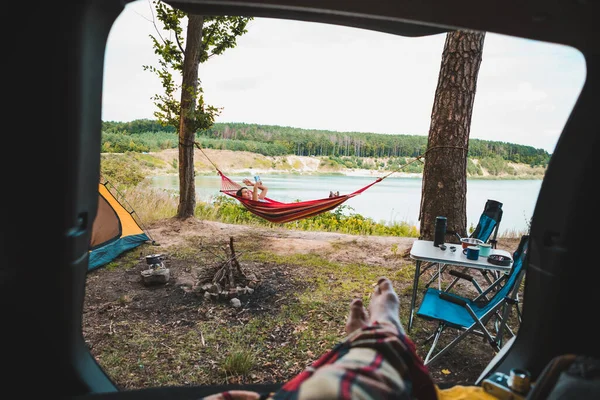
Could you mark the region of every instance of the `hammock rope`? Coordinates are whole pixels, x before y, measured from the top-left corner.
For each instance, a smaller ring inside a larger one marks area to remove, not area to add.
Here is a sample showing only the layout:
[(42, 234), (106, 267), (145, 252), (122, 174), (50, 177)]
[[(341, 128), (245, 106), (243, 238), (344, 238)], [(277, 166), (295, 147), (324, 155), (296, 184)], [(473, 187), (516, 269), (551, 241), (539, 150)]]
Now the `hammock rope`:
[(195, 145), (213, 166), (221, 178), (221, 192), (236, 199), (246, 208), (254, 214), (266, 220), (276, 223), (284, 223), (310, 217), (334, 209), (349, 199), (362, 193), (374, 185), (380, 182), (391, 175), (405, 168), (412, 163), (418, 161), (422, 162), (422, 158), (431, 150), (440, 147), (445, 147), (454, 148), (454, 146), (438, 146), (428, 149), (422, 155), (418, 156), (413, 160), (377, 179), (373, 182), (349, 194), (313, 200), (285, 203), (268, 198), (263, 199), (266, 201), (255, 201), (239, 197), (235, 194), (243, 186), (227, 177), (218, 167), (206, 154), (198, 142), (194, 142)]

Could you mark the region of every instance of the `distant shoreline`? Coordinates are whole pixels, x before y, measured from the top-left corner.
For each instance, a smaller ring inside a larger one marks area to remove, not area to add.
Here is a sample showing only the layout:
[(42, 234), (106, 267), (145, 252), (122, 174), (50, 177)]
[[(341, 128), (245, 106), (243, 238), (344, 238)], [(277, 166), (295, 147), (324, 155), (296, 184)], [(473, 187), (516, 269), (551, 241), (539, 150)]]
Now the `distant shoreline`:
[[(197, 150), (194, 154), (194, 168), (197, 175), (207, 176), (217, 173), (216, 167), (228, 176), (281, 175), (345, 176), (378, 178), (386, 176), (392, 171), (385, 169), (372, 169), (346, 168), (328, 163), (326, 158), (322, 157), (300, 156), (291, 155), (285, 156), (265, 156), (260, 154), (243, 151), (204, 149), (203, 153)], [(481, 175), (467, 175), (467, 179), (480, 180), (540, 180), (544, 178), (545, 168), (533, 168), (526, 164), (508, 163), (508, 170), (498, 175), (493, 174), (480, 166)], [(144, 153), (147, 155), (162, 160), (162, 163), (149, 163), (145, 165), (146, 172), (152, 175), (165, 175), (178, 174), (178, 149), (167, 149), (159, 152)], [(399, 170), (388, 177), (422, 179), (422, 173), (405, 172)], [(373, 163), (377, 161), (365, 158), (366, 162)], [(480, 160), (472, 160), (476, 165)], [(149, 168), (148, 164), (153, 164)]]
[[(357, 170), (351, 170), (332, 172), (316, 172), (312, 171), (308, 172), (280, 170), (239, 169), (241, 170), (234, 170), (222, 171), (226, 176), (247, 176), (251, 177), (257, 175), (291, 175), (314, 176), (336, 176), (359, 177), (368, 177), (377, 178), (386, 176), (391, 171)], [(542, 180), (543, 177), (530, 175), (516, 176), (496, 176), (489, 175), (485, 176), (468, 176), (467, 180)], [(386, 178), (422, 179), (422, 174), (418, 173), (411, 173), (395, 172)], [(217, 171), (197, 170), (195, 175), (204, 176), (208, 176), (215, 175)], [(158, 175), (171, 175), (167, 174), (159, 173)]]
[[(368, 177), (374, 177), (372, 178), (382, 177), (390, 173), (391, 171), (359, 170), (345, 170), (333, 172), (301, 171), (275, 170), (263, 169), (240, 169), (238, 170), (228, 170), (226, 174), (228, 176), (238, 176), (271, 175), (292, 175), (315, 176), (345, 176)], [(416, 173), (409, 173), (395, 172), (388, 177), (415, 178), (422, 178), (422, 174)], [(196, 174), (205, 176), (212, 175), (216, 172), (213, 171), (201, 170), (196, 172)]]

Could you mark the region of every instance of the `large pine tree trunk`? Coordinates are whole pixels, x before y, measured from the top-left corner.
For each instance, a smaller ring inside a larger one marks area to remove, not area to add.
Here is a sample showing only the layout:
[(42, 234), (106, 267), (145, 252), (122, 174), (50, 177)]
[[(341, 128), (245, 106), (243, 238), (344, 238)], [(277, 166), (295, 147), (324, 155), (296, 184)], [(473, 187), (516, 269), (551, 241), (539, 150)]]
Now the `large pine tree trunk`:
[(179, 135), (179, 179), (180, 195), (177, 213), (177, 218), (184, 219), (193, 216), (196, 203), (194, 161), (194, 146), (195, 132), (193, 128), (194, 124), (189, 122), (196, 107), (196, 96), (198, 89), (198, 73), (201, 53), (203, 21), (203, 16), (189, 15), (187, 30), (187, 40), (184, 55), (184, 62), (182, 74), (181, 113)]
[[(455, 232), (462, 236), (466, 236), (466, 192), (467, 186), (466, 175), (468, 142), (478, 73), (481, 63), (485, 33), (458, 31), (448, 33), (443, 51), (440, 71), (435, 96), (428, 139), (428, 148), (425, 158), (420, 216), (420, 238), (433, 241), (436, 216), (447, 216), (447, 232)], [(451, 236), (447, 233), (446, 242), (454, 241)]]

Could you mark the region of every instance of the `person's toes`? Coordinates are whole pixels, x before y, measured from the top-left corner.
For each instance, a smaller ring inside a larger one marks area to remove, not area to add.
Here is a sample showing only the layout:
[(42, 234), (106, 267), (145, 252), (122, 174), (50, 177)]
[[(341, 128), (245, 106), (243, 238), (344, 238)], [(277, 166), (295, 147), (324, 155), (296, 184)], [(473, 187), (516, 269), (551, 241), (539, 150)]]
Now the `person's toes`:
[(370, 318), (372, 323), (385, 321), (393, 323), (398, 328), (399, 332), (403, 332), (399, 319), (399, 299), (390, 280), (386, 278), (380, 278), (375, 288), (374, 293), (370, 302), (369, 307)]
[(387, 298), (392, 299), (393, 297), (397, 297), (391, 281), (387, 278), (384, 277), (380, 278), (375, 286), (374, 291), (372, 297), (374, 299), (382, 295)]
[(350, 309), (346, 326), (346, 332), (349, 334), (355, 330), (360, 328), (367, 324), (368, 318), (366, 310), (363, 305), (362, 300), (356, 299), (351, 302)]

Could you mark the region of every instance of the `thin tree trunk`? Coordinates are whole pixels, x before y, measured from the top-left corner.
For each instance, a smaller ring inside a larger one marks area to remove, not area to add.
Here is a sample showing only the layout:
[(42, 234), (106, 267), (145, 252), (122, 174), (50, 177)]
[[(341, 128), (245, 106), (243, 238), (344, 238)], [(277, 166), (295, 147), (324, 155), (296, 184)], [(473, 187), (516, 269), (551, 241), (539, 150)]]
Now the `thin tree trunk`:
[(183, 219), (193, 216), (196, 203), (194, 162), (194, 145), (195, 133), (190, 119), (196, 107), (196, 96), (198, 89), (198, 73), (201, 53), (203, 21), (203, 16), (195, 15), (189, 15), (187, 30), (187, 40), (184, 55), (184, 62), (182, 74), (181, 111), (179, 134), (179, 177), (180, 195), (177, 213), (177, 218)]
[[(443, 216), (447, 217), (447, 232), (455, 232), (462, 236), (466, 236), (466, 196), (467, 184), (466, 175), (468, 144), (473, 107), (476, 90), (477, 77), (481, 63), (485, 33), (460, 31), (448, 33), (443, 51), (440, 72), (433, 107), (423, 174), (422, 195), (420, 214), (420, 235), (422, 239), (433, 240), (436, 216)], [(447, 242), (456, 241), (448, 233), (446, 237)]]

